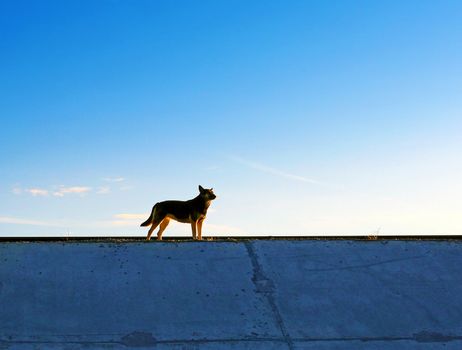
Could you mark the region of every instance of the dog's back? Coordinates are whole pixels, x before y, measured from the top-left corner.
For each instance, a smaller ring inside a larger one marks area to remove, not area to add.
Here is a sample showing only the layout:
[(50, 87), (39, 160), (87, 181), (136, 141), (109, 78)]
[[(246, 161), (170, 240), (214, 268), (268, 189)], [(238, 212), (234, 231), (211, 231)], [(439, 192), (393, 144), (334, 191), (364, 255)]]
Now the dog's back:
[(169, 200), (165, 201), (156, 204), (158, 207), (158, 212), (160, 217), (168, 217), (180, 222), (185, 223), (190, 223), (195, 211), (198, 210), (195, 208), (193, 200), (184, 201), (174, 200)]

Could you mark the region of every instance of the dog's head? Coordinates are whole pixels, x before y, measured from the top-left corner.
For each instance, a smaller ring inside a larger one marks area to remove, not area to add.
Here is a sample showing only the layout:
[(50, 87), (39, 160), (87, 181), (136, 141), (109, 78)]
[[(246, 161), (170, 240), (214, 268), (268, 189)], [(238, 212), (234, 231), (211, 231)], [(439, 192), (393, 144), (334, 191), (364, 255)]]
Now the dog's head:
[(204, 189), (200, 184), (199, 186), (199, 190), (200, 194), (206, 201), (213, 200), (217, 197), (216, 196), (213, 191), (213, 188), (208, 189)]

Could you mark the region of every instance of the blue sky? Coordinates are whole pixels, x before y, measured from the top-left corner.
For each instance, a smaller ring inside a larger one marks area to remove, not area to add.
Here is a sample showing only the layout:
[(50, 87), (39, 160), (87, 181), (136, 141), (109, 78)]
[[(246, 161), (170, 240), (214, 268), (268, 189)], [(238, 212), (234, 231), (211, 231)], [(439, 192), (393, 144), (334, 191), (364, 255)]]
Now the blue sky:
[[(144, 235), (146, 230), (138, 227), (155, 202), (168, 199), (189, 199), (197, 194), (197, 184), (214, 188), (218, 196), (204, 226), (204, 234), (299, 235), (430, 234), (462, 234), (462, 137), (462, 1), (95, 1), (1, 1), (0, 6), (0, 121), (0, 235)], [(188, 225), (173, 224), (165, 234), (190, 235)]]

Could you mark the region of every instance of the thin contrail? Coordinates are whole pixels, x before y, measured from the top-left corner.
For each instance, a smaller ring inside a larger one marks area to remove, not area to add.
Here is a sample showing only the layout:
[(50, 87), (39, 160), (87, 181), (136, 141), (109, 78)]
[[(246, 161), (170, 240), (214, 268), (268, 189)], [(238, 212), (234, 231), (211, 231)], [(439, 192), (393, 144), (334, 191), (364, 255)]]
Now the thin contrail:
[(277, 176), (285, 178), (302, 182), (310, 183), (315, 184), (323, 184), (316, 180), (309, 178), (301, 176), (288, 173), (259, 163), (251, 161), (249, 161), (237, 156), (231, 156), (230, 158), (235, 161), (256, 170)]
[(28, 225), (39, 226), (58, 227), (62, 227), (64, 226), (58, 223), (43, 221), (35, 220), (20, 218), (10, 217), (0, 216), (0, 223), (9, 224)]

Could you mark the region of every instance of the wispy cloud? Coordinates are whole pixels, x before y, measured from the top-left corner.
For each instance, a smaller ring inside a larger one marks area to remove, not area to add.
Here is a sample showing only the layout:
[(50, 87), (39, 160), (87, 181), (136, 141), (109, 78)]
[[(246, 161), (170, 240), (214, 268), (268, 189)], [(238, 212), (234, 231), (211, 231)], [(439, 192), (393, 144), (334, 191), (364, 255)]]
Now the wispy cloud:
[(136, 222), (132, 220), (114, 220), (110, 222), (110, 226), (114, 226), (118, 227), (123, 226), (128, 226), (137, 227), (139, 226), (139, 222), (137, 220)]
[(96, 192), (96, 194), (107, 194), (111, 192), (109, 187), (105, 186), (101, 187), (99, 187)]
[(29, 225), (38, 226), (60, 227), (61, 227), (61, 225), (57, 223), (53, 222), (50, 222), (35, 220), (20, 218), (10, 217), (0, 216), (0, 223), (9, 224)]
[[(92, 191), (92, 187), (82, 186), (70, 186), (68, 187), (64, 186), (60, 186), (51, 191), (47, 189), (32, 187), (34, 188), (26, 188), (14, 187), (11, 192), (16, 195), (20, 195), (24, 193), (37, 197), (39, 196), (44, 197), (51, 195), (57, 197), (63, 197), (68, 194), (78, 194), (83, 195), (88, 193)], [(109, 193), (109, 188), (107, 187), (100, 187), (97, 193)]]
[(16, 195), (18, 195), (22, 194), (23, 190), (19, 187), (15, 187), (12, 189), (12, 193)]
[(112, 217), (116, 220), (113, 220), (109, 223), (113, 226), (139, 226), (140, 222), (145, 220), (149, 215), (149, 213), (119, 213), (121, 214), (116, 214)]
[(114, 215), (114, 218), (118, 219), (127, 220), (132, 220), (137, 219), (135, 220), (142, 219), (146, 219), (149, 214), (145, 213), (140, 214), (126, 213), (120, 213), (122, 214), (118, 214)]
[(80, 186), (76, 186), (70, 187), (60, 186), (60, 187), (57, 191), (53, 192), (53, 195), (58, 197), (62, 197), (67, 194), (78, 194), (83, 195), (91, 191), (91, 187)]
[(48, 196), (49, 194), (48, 190), (43, 189), (39, 188), (31, 188), (29, 189), (25, 189), (24, 192), (26, 192), (32, 195), (33, 196)]
[(297, 181), (315, 184), (320, 184), (322, 183), (311, 178), (306, 177), (289, 173), (263, 164), (252, 161), (247, 160), (237, 156), (231, 156), (230, 158), (234, 161), (256, 170), (276, 176), (277, 176), (292, 180)]
[(114, 183), (121, 182), (125, 181), (125, 178), (123, 177), (106, 177), (102, 179), (104, 181)]
[(205, 222), (204, 227), (205, 225), (205, 230), (211, 234), (232, 235), (247, 235), (249, 234), (240, 228), (232, 226), (219, 224), (213, 224)]

